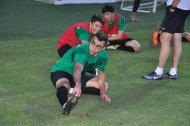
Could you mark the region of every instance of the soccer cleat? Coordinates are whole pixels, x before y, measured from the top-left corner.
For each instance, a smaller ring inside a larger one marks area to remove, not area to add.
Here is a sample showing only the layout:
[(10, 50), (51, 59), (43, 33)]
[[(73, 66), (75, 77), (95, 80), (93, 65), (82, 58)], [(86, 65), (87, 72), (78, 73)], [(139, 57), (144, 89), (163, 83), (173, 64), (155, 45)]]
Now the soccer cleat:
[(80, 97), (76, 96), (72, 99), (72, 103), (75, 107), (76, 106), (79, 100), (79, 98)]
[(71, 102), (72, 100), (75, 96), (73, 95), (71, 95), (67, 101), (63, 106), (63, 115), (69, 115), (72, 108)]
[(159, 75), (154, 72), (150, 73), (152, 74), (142, 76), (143, 79), (150, 80), (162, 80), (163, 79), (163, 75)]
[(120, 46), (118, 45), (109, 45), (111, 46), (107, 46), (106, 49), (111, 50), (115, 50)]
[(168, 72), (163, 75), (165, 79), (166, 78), (173, 79), (173, 80), (177, 80), (178, 78), (177, 74), (173, 75), (169, 74), (169, 72)]
[(67, 101), (63, 106), (63, 115), (69, 115), (71, 111), (76, 105), (78, 103), (79, 97), (75, 96), (76, 95), (71, 95)]

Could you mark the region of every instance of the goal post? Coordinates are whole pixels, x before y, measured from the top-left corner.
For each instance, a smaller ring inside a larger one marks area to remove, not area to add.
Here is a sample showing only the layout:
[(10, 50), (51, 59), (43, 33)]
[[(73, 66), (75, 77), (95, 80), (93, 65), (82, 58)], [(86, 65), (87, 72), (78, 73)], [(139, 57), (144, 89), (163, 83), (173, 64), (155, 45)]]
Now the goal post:
[[(141, 2), (137, 11), (140, 12), (149, 13), (153, 12), (151, 13), (154, 13), (156, 12), (156, 8), (161, 5), (165, 3), (165, 0), (141, 0)], [(122, 0), (121, 6), (120, 9), (123, 10), (128, 11), (132, 11), (134, 2), (134, 0)]]

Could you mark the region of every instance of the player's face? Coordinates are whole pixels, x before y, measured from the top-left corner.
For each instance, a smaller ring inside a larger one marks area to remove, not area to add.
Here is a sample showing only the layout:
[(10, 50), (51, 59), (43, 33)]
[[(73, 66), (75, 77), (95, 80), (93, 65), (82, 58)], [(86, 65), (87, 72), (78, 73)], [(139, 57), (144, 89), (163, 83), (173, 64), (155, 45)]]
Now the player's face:
[(112, 22), (114, 19), (114, 13), (109, 12), (105, 12), (107, 13), (104, 13), (104, 18), (108, 20), (108, 22)]
[(105, 41), (99, 41), (96, 36), (94, 36), (91, 41), (90, 43), (89, 50), (90, 54), (94, 56), (96, 56), (105, 46)]
[(90, 22), (90, 30), (92, 34), (95, 34), (102, 30), (102, 23), (98, 21), (94, 21), (96, 22)]

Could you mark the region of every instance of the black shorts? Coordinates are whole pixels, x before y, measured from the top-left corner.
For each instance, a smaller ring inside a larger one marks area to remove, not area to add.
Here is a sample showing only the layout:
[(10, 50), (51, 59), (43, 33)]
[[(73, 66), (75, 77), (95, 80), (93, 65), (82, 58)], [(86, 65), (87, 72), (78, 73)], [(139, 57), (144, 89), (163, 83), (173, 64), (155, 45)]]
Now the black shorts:
[[(52, 72), (51, 73), (51, 80), (54, 86), (55, 87), (56, 87), (56, 83), (59, 79), (63, 78), (67, 78), (69, 80), (70, 86), (71, 87), (73, 88), (75, 85), (73, 78), (74, 77), (70, 74), (66, 72), (59, 70), (58, 71)], [(95, 76), (91, 74), (82, 74), (81, 77), (81, 82), (82, 88), (85, 88), (86, 87), (86, 83), (90, 80), (94, 78), (95, 78)]]
[(66, 44), (62, 46), (58, 49), (58, 53), (61, 58), (70, 48), (73, 48), (68, 44)]
[(171, 14), (170, 9), (169, 5), (166, 9), (166, 14), (162, 23), (162, 26), (161, 31), (163, 32), (172, 33), (170, 34), (179, 33), (183, 33), (185, 22), (187, 17), (189, 13), (189, 11), (178, 9), (180, 8), (176, 8), (174, 12), (172, 13)]
[(109, 41), (111, 43), (108, 45), (116, 45), (125, 46), (125, 42), (126, 43), (134, 39), (128, 38), (127, 38), (123, 40), (119, 40)]

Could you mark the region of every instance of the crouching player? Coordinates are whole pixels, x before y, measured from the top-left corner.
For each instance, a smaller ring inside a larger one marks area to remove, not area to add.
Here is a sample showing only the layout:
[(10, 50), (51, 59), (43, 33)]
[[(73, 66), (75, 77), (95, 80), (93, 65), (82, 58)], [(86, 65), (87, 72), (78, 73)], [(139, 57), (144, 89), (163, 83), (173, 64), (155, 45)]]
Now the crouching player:
[[(52, 66), (51, 71), (51, 80), (53, 84), (57, 90), (57, 97), (59, 101), (59, 102), (63, 108), (63, 114), (68, 116), (73, 107), (77, 104), (78, 100), (81, 95), (81, 93), (85, 94), (89, 94), (100, 95), (101, 99), (106, 102), (111, 102), (111, 100), (107, 94), (106, 93), (108, 89), (108, 85), (105, 81), (106, 76), (104, 72), (105, 70), (108, 58), (108, 54), (107, 53), (104, 49), (107, 43), (107, 39), (108, 39), (107, 35), (103, 32), (98, 32), (91, 40), (89, 43), (81, 44), (78, 45), (73, 47), (67, 52), (65, 54), (56, 64)], [(98, 75), (96, 78), (95, 76), (88, 73), (90, 71), (94, 69), (98, 67)], [(74, 87), (73, 91), (73, 95), (69, 99), (68, 96), (68, 92), (71, 87)]]

